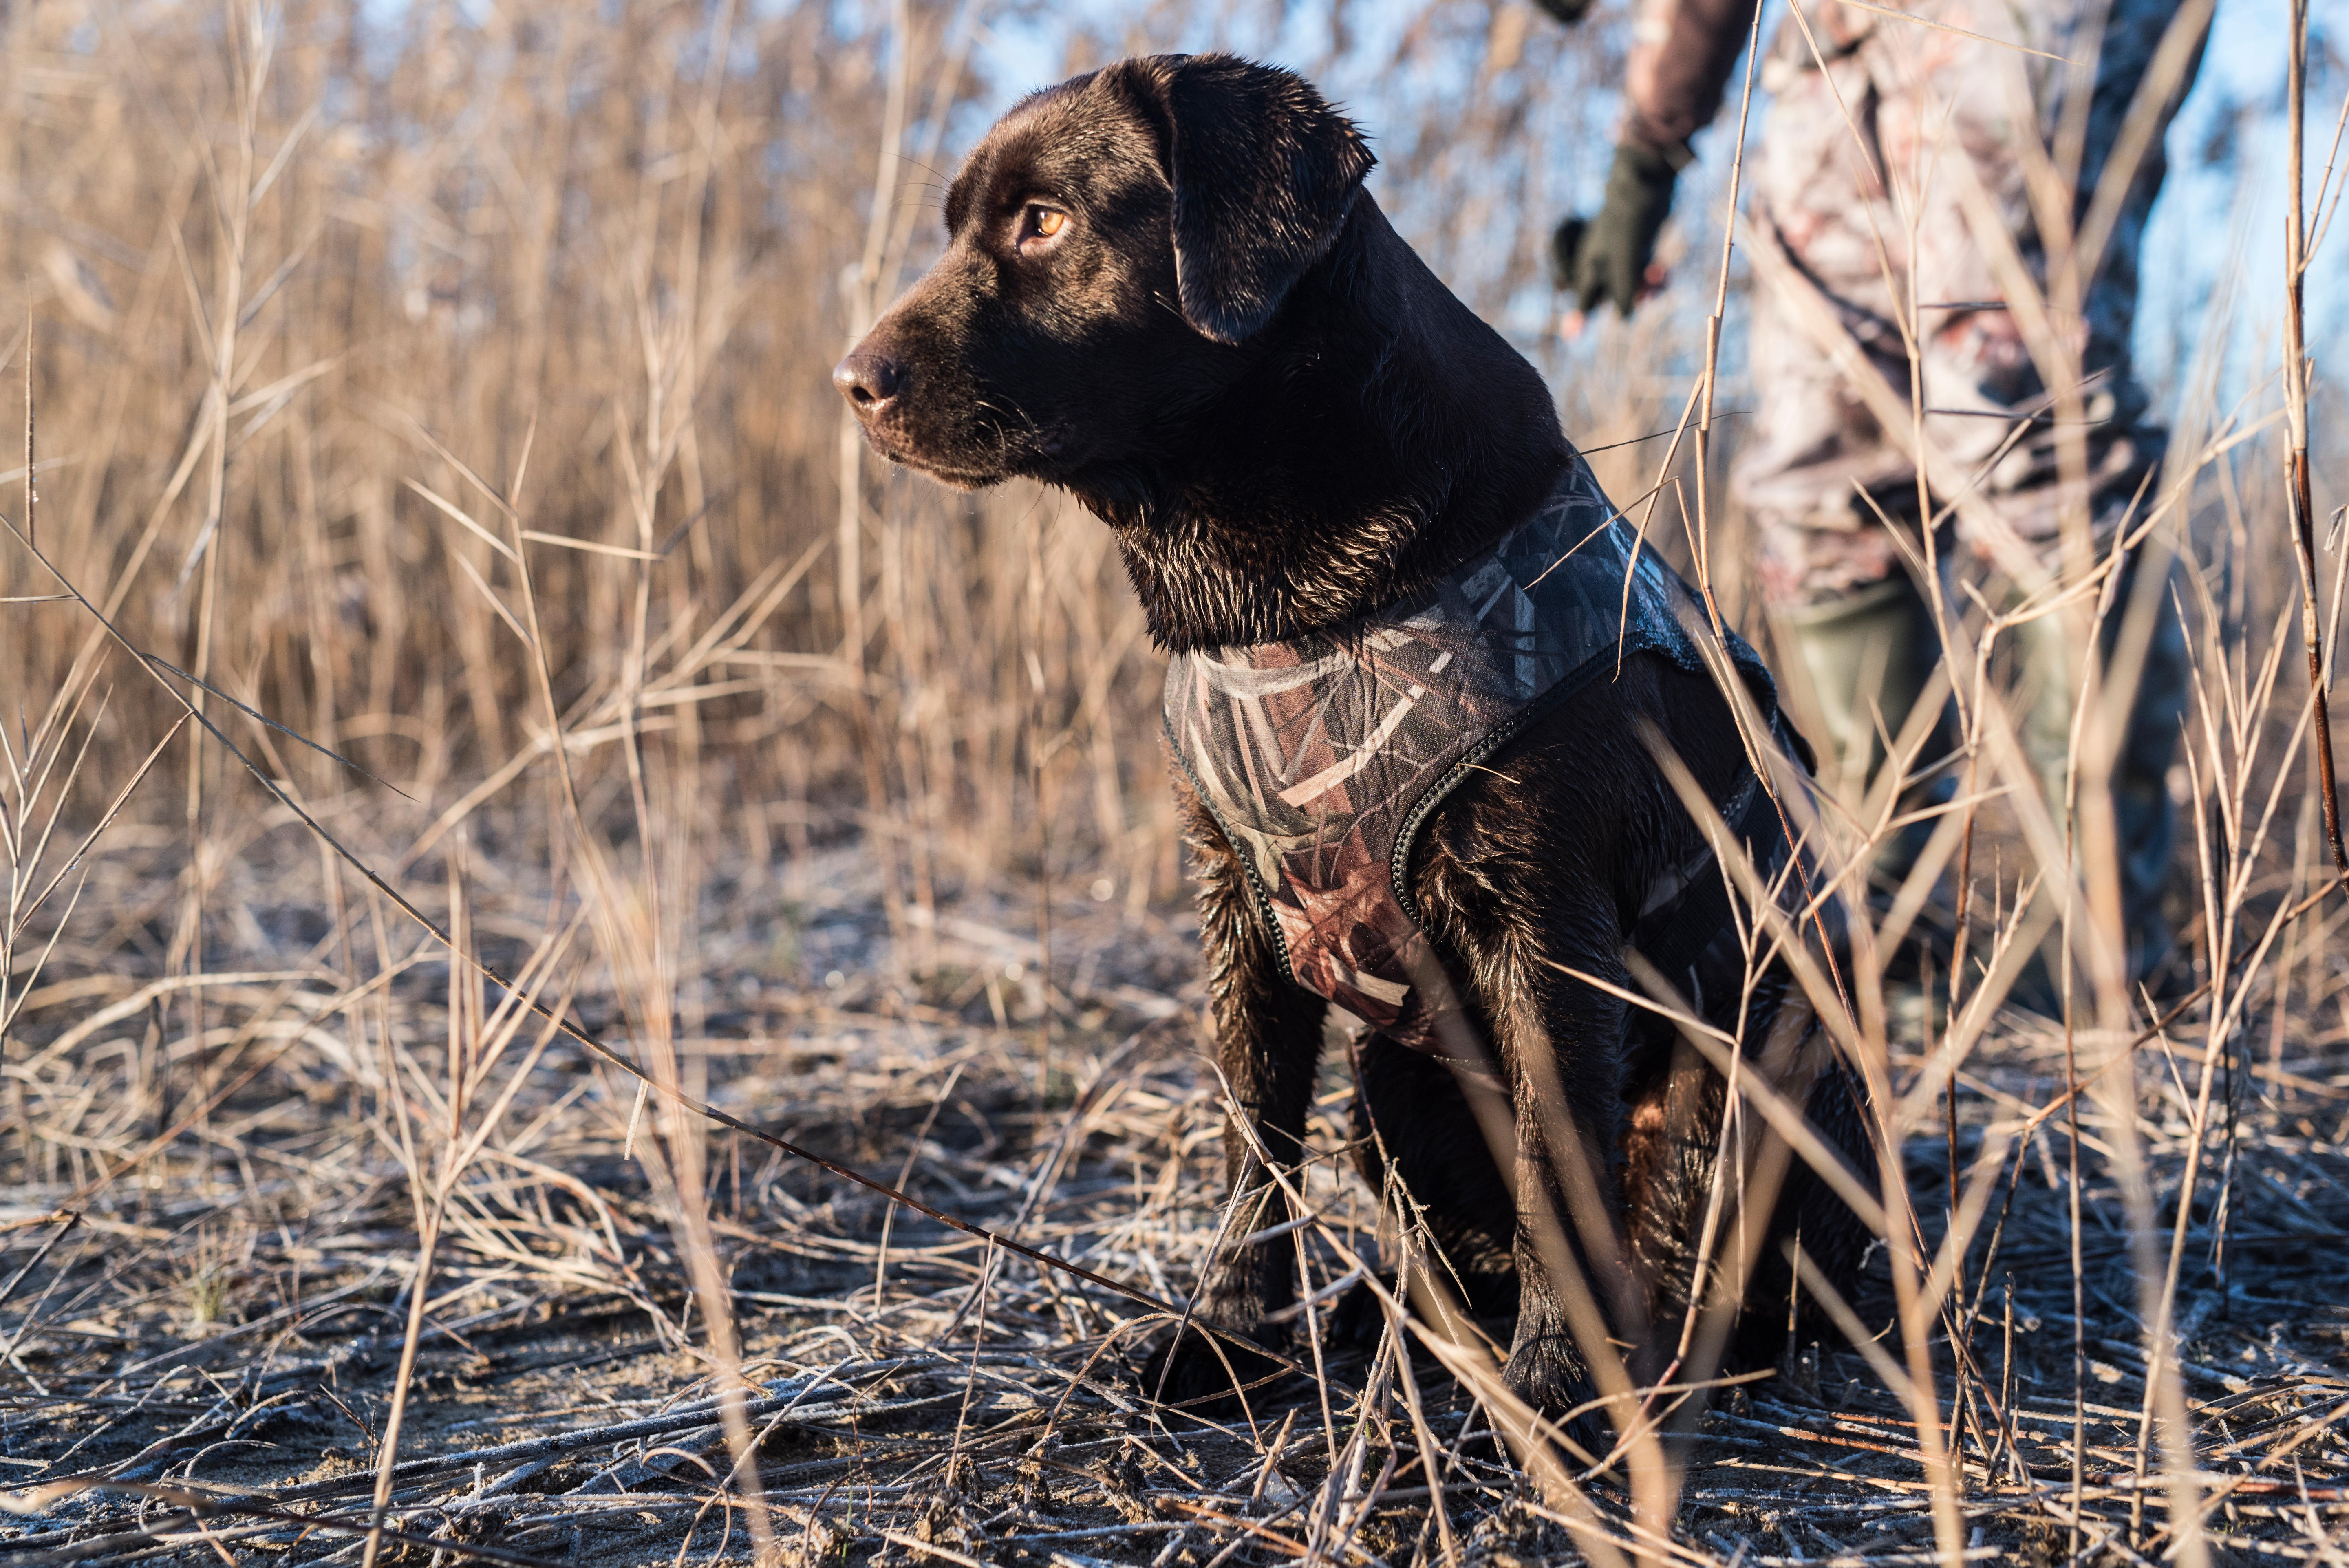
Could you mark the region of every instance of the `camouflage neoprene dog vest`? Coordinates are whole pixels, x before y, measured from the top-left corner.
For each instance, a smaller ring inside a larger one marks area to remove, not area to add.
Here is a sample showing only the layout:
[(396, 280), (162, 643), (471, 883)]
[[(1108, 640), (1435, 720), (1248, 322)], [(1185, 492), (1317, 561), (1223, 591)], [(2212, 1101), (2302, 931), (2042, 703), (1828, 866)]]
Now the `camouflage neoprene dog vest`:
[[(1408, 882), (1416, 831), (1461, 779), (1541, 714), (1637, 652), (1657, 653), (1692, 674), (1705, 667), (1683, 618), (1703, 615), (1693, 591), (1640, 542), (1578, 456), (1543, 508), (1482, 554), (1413, 598), (1337, 631), (1286, 642), (1177, 654), (1165, 685), (1165, 723), (1172, 751), (1248, 872), (1259, 912), (1290, 978), (1410, 1047), (1445, 1057), (1455, 990), (1416, 916)], [(1631, 942), (1675, 979), (1723, 927), (1728, 902), (1709, 863), (1634, 925)], [(1723, 814), (1765, 861), (1764, 837), (1778, 842), (1766, 795), (1750, 784)], [(1727, 647), (1768, 721), (1776, 724), (1775, 690), (1757, 655), (1733, 633)]]

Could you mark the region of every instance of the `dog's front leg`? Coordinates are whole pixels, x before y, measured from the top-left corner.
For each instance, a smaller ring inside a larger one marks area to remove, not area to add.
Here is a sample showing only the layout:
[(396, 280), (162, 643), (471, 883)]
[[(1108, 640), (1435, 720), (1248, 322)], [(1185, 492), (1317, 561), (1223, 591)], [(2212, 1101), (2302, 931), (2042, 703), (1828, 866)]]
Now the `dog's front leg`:
[[(1628, 984), (1610, 943), (1617, 927), (1616, 913), (1596, 895), (1573, 902), (1535, 872), (1522, 882), (1491, 860), (1470, 874), (1464, 857), (1432, 855), (1424, 904), (1445, 913), (1439, 935), (1450, 950), (1469, 956), (1465, 980), (1477, 1011), (1486, 1022), (1510, 1100), (1506, 1130), (1488, 1126), (1488, 1140), (1515, 1140), (1495, 1155), (1514, 1157), (1516, 1208), (1514, 1252), (1520, 1285), (1518, 1319), (1503, 1379), (1512, 1391), (1551, 1418), (1562, 1418), (1598, 1395), (1591, 1357), (1615, 1354), (1601, 1342), (1608, 1336), (1636, 1342), (1644, 1327), (1621, 1234), (1619, 1187), (1613, 1154), (1619, 1115), (1626, 1005), (1599, 988), (1568, 977), (1567, 967), (1619, 985)], [(1603, 1441), (1604, 1421), (1587, 1410), (1568, 1429), (1585, 1447)]]
[[(1245, 1239), (1289, 1217), (1288, 1202), (1256, 1151), (1288, 1170), (1300, 1159), (1327, 1004), (1285, 978), (1256, 908), (1246, 870), (1216, 823), (1185, 785), (1176, 791), (1193, 855), (1221, 1074), (1230, 1099), (1225, 1141), (1228, 1200), (1217, 1250), (1204, 1266), (1194, 1318), (1231, 1334), (1270, 1345), (1269, 1315), (1295, 1298), (1295, 1244), (1288, 1235), (1249, 1246)], [(1169, 1342), (1145, 1369), (1143, 1390), (1175, 1401), (1231, 1391), (1236, 1370), (1244, 1383), (1270, 1371), (1273, 1364), (1224, 1340), (1211, 1348), (1206, 1337), (1192, 1330)]]
[[(1519, 1315), (1504, 1379), (1512, 1391), (1551, 1418), (1563, 1417), (1598, 1397), (1592, 1357), (1614, 1356), (1603, 1336), (1639, 1344), (1646, 1330), (1621, 1230), (1619, 1188), (1613, 1157), (1619, 1111), (1621, 1040), (1627, 1022), (1625, 1004), (1595, 987), (1568, 979), (1551, 965), (1544, 944), (1528, 937), (1505, 940), (1490, 971), (1496, 983), (1487, 1004), (1516, 1112), (1517, 1195), (1516, 1261), (1521, 1284)], [(1596, 1453), (1607, 1426), (1599, 1412), (1587, 1410), (1569, 1424), (1570, 1435)], [(1621, 985), (1629, 983), (1613, 959), (1576, 953), (1565, 956), (1573, 966)]]

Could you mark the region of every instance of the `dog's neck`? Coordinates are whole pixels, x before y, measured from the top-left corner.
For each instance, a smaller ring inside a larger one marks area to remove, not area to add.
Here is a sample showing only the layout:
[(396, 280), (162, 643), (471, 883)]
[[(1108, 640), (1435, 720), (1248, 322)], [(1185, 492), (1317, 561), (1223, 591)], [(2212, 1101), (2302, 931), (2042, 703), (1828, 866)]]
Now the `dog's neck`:
[(1170, 650), (1283, 641), (1352, 621), (1412, 593), (1478, 553), (1540, 506), (1572, 458), (1540, 375), (1434, 277), (1363, 193), (1331, 253), (1301, 281), (1272, 325), (1236, 351), (1242, 369), (1165, 427), (1149, 452), (1069, 485), (1112, 529), (1156, 642)]

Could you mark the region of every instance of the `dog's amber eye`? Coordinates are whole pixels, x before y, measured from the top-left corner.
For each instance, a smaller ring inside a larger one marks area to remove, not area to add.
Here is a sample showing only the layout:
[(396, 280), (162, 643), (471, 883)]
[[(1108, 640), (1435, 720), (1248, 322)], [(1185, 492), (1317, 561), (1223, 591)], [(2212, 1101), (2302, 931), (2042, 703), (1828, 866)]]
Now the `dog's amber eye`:
[(1026, 232), (1023, 238), (1052, 238), (1063, 231), (1069, 221), (1067, 212), (1039, 205), (1032, 205), (1026, 210)]

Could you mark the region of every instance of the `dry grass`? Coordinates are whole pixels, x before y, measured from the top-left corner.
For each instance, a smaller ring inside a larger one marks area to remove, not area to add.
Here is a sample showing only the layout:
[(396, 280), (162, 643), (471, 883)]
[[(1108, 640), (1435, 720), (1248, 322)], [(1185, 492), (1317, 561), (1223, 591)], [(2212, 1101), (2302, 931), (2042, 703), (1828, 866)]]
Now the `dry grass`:
[[(295, 931), (254, 949), (261, 971), (212, 988), (218, 1084), (279, 1060), (95, 1201), (69, 1189), (79, 1148), (84, 1182), (196, 1109), (141, 1101), (135, 1035), (36, 1100), (60, 1172), (20, 1190), (16, 1269), (60, 1233), (35, 1213), (79, 1199), (84, 1217), (14, 1292), (7, 1448), (26, 1483), (77, 1473), (157, 1490), (56, 1500), (9, 1547), (101, 1562), (168, 1546), (205, 1557), (187, 1501), (227, 1550), (356, 1554), (414, 1297), (418, 1222), (380, 1070), (431, 1087), (429, 1057), (378, 1067), (342, 1047), (337, 985)], [(726, 1264), (775, 1529), (788, 1551), (918, 1562), (917, 1540), (984, 1561), (1207, 1559), (1234, 1542), (1266, 1562), (1307, 1550), (1398, 1563), (1440, 1549), (1401, 1379), (1376, 1377), (1374, 1346), (1331, 1347), (1329, 1405), (1309, 1387), (1257, 1407), (1254, 1431), (1148, 1409), (1123, 1369), (1125, 1303), (989, 1258), (977, 1243), (885, 1207), (737, 1139), (710, 1144), (709, 1230)], [(926, 1003), (762, 980), (792, 931), (769, 907), (711, 900), (705, 910), (711, 1004), (678, 1054), (718, 1101), (977, 1221), (1178, 1300), (1217, 1220), (1217, 1117), (1195, 1067), (1188, 930), (1074, 900), (1056, 911), (1071, 1103), (1039, 1106), (1015, 965), (1033, 975), (1028, 908), (968, 908), (940, 937), (941, 976)], [(667, 1206), (627, 1150), (632, 1097), (561, 1041), (551, 1046), (445, 1216), (421, 1322), (391, 1520), (408, 1533), (548, 1558), (646, 1561), (716, 1549), (745, 1522), (711, 1503), (726, 1459), (708, 1341)], [(2179, 1354), (2217, 1529), (2272, 1556), (2312, 1555), (2342, 1507), (2349, 1203), (2339, 1181), (2349, 1089), (2337, 1025), (2240, 1085), (2222, 1253), (2205, 1188), (2180, 1302)], [(2061, 1034), (2015, 1021), (1969, 1065), (1961, 1165), (2013, 1145), (1970, 1292), (1979, 1378), (1963, 1394), (1968, 1540), (2061, 1558), (2070, 1518), (2071, 1288), (2061, 1119), (2013, 1136), (2063, 1089)], [(1831, 1343), (1795, 1347), (1782, 1377), (1730, 1394), (1674, 1453), (1689, 1466), (1676, 1535), (1692, 1553), (1785, 1563), (1839, 1553), (1920, 1562), (1931, 1544), (1910, 1419), (1862, 1356)], [(2087, 1519), (2093, 1539), (2127, 1539), (2138, 1505), (2145, 1367), (2119, 1195), (2089, 1156)], [(1506, 1470), (1464, 1458), (1445, 1475), (1447, 1523), (1467, 1561), (1563, 1559), (1567, 1534)], [(803, 910), (798, 939), (843, 973), (871, 973), (885, 940), (870, 860), (851, 849), (820, 860), (826, 896)], [(388, 954), (396, 978), (364, 1001), (371, 1029), (418, 1050), (448, 1036), (452, 994), (438, 952), (409, 939)], [(2147, 1057), (2138, 1075), (2144, 1142), (2159, 1201), (2171, 1202), (2194, 1117), (2170, 1057)], [(1360, 1246), (1377, 1225), (1365, 1191), (1326, 1165), (1307, 1184), (1339, 1243)], [(543, 889), (469, 887), (475, 933), (543, 929)], [(1457, 1387), (1423, 1357), (1412, 1371), (1427, 1430), (1450, 1449), (1472, 1420)], [(1345, 1084), (1333, 1073), (1314, 1130), (1317, 1148), (1341, 1148)], [(223, 895), (255, 902), (285, 869), (255, 861), (231, 871)], [(1947, 1180), (1940, 1140), (1913, 1147), (1909, 1184), (1928, 1195)], [(98, 987), (61, 982), (38, 1011), (87, 1018)], [(1588, 1489), (1602, 1515), (1629, 1524), (1628, 1498), (1603, 1481)], [(1862, 1310), (1880, 1323), (1890, 1297), (1879, 1253)], [(600, 986), (578, 995), (578, 1015), (600, 1024), (615, 998)], [(995, 980), (1012, 1028), (988, 1016)]]
[[(2219, 407), (2225, 311), (2180, 401), (2176, 459), (2137, 521), (2178, 554), (2199, 679), (2178, 786), (2192, 823), (2177, 879), (2184, 998), (2158, 1012), (2118, 983), (2110, 826), (2043, 798), (2015, 753), (1997, 678), (2025, 618), (2127, 616), (2086, 556), (2035, 600), (1999, 583), (1948, 612), (1971, 786), (1905, 894), (1851, 905), (1850, 999), (1814, 991), (1878, 1092), (1886, 1222), (1847, 1339), (1790, 1344), (1775, 1377), (1625, 1413), (1620, 1463), (1595, 1476), (1497, 1410), (1522, 1466), (1493, 1461), (1478, 1347), (1391, 1313), (1348, 1339), (1319, 1307), (1297, 1323), (1312, 1382), (1266, 1391), (1237, 1424), (1152, 1406), (1128, 1369), (1217, 1233), (1222, 1135), (1155, 738), (1160, 666), (1096, 524), (1032, 488), (955, 499), (864, 460), (823, 377), (846, 335), (919, 263), (934, 177), (971, 125), (970, 15), (904, 0), (883, 16), (798, 7), (114, 9), (60, 0), (5, 15), (5, 276), (26, 279), (30, 337), (0, 338), (39, 411), (37, 494), (16, 473), (0, 559), (6, 907), (0, 931), (0, 1474), (7, 1563), (182, 1559), (1124, 1563), (2271, 1559), (2339, 1561), (2349, 1492), (2349, 986), (2311, 756), (2284, 448), (2313, 449), (2311, 569), (2327, 668), (2344, 554), (2324, 529), (2338, 423), (2269, 382)], [(1483, 309), (1525, 280), (1549, 196), (1518, 134), (1613, 66), (1506, 9), (1433, 5), (1404, 32), (1409, 58), (1465, 62), (1476, 108), (1382, 129), (1392, 210)], [(1573, 433), (1605, 447), (1699, 413), (1707, 429), (1600, 456), (1620, 497), (1676, 473), (1709, 551), (1667, 501), (1655, 527), (1754, 637), (1736, 520), (1704, 501), (1730, 440), (1701, 315), (1656, 312), (1583, 352), (1688, 377), (1564, 376)], [(1344, 1161), (1346, 1084), (1333, 1070), (1314, 1124), (1299, 1260), (1317, 1284), (1411, 1253)], [(1126, 1291), (1045, 1270), (690, 1112), (713, 1106)], [(1883, 836), (1895, 784), (1830, 775), (1820, 852), (1861, 861)], [(2042, 939), (2073, 987), (2067, 1025), (2001, 1006)], [(1738, 284), (1692, 213), (1687, 294), (1717, 312)], [(1931, 927), (1940, 983), (1888, 982), (1908, 932)], [(1739, 1175), (1766, 1165), (1774, 1134), (1741, 1109)], [(2109, 724), (2076, 738), (2079, 779), (2109, 767)], [(2049, 384), (2068, 385), (2060, 335), (2037, 335)]]

